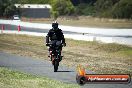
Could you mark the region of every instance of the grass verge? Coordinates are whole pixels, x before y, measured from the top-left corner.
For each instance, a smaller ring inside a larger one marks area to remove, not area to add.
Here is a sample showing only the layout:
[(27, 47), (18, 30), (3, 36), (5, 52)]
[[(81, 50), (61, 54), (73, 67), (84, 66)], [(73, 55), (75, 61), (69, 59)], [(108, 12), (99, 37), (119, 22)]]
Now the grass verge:
[[(100, 28), (98, 27), (103, 28), (121, 28), (119, 29), (126, 28), (132, 28), (132, 20), (122, 19), (123, 20), (119, 19), (114, 19), (102, 18), (98, 18), (81, 16), (82, 17), (61, 17), (56, 20), (60, 23), (60, 25), (76, 26), (79, 27), (96, 27)], [(53, 20), (51, 19), (46, 19), (42, 18), (40, 19), (26, 18), (22, 18), (23, 21), (25, 21), (39, 23), (46, 23), (51, 24)]]
[(44, 77), (40, 77), (27, 74), (18, 72), (17, 71), (13, 71), (6, 68), (0, 67), (0, 88), (79, 88), (79, 86), (74, 84), (68, 84), (60, 82), (61, 81), (52, 80), (48, 78)]
[[(123, 45), (115, 44), (102, 44), (95, 42), (79, 41), (70, 39), (66, 39), (67, 46), (63, 48), (62, 55), (63, 53), (64, 57), (61, 63), (66, 65), (69, 66), (78, 66), (76, 65), (81, 64), (86, 67), (85, 68), (93, 71), (100, 74), (131, 74), (132, 76), (132, 47), (127, 46)], [(48, 50), (46, 46), (45, 45), (45, 38), (41, 37), (37, 37), (24, 35), (20, 35), (12, 34), (14, 35), (6, 34), (1, 34), (0, 37), (0, 51), (19, 55), (24, 56), (28, 56), (41, 59), (49, 60), (48, 56), (47, 58), (48, 52)]]

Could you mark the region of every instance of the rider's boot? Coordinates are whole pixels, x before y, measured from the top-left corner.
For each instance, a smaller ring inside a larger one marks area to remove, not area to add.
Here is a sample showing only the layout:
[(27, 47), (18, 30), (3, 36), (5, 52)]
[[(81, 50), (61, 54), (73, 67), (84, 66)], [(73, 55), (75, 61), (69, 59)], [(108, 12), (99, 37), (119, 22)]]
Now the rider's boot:
[(48, 56), (52, 62), (52, 56), (51, 58), (52, 52), (53, 51), (49, 51), (49, 55)]
[(62, 60), (62, 56), (60, 56), (60, 62)]
[(60, 51), (60, 61), (62, 60), (63, 54), (62, 56)]

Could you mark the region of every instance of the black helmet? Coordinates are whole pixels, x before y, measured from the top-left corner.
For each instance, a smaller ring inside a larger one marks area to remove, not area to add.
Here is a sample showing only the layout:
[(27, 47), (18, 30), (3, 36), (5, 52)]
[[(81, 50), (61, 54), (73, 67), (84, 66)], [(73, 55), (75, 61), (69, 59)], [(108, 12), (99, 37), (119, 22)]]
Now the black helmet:
[(53, 30), (54, 28), (55, 30), (58, 29), (58, 23), (56, 21), (52, 23)]

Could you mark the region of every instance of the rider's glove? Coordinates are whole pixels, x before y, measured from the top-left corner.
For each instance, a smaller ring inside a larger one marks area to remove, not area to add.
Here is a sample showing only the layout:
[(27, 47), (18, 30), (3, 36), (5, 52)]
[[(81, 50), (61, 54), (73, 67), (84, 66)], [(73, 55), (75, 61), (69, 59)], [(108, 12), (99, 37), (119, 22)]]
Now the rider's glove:
[(63, 43), (64, 48), (66, 45), (66, 43)]
[(46, 43), (46, 46), (49, 46), (49, 43)]

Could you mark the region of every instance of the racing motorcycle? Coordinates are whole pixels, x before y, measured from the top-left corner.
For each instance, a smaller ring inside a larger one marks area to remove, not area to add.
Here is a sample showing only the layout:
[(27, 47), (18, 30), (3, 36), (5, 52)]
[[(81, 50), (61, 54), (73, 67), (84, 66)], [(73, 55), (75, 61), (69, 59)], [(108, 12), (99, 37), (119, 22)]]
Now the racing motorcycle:
[[(59, 64), (59, 63), (62, 59), (63, 56), (61, 56), (61, 52), (60, 47), (59, 49), (60, 45), (59, 47), (54, 45), (53, 44), (49, 44), (50, 50), (49, 49), (50, 55), (48, 57), (51, 59), (52, 63), (52, 64), (54, 67), (54, 72), (57, 72)], [(63, 46), (62, 43), (61, 46)]]

